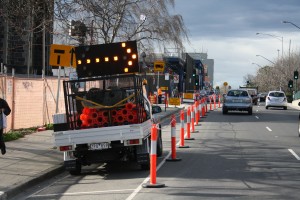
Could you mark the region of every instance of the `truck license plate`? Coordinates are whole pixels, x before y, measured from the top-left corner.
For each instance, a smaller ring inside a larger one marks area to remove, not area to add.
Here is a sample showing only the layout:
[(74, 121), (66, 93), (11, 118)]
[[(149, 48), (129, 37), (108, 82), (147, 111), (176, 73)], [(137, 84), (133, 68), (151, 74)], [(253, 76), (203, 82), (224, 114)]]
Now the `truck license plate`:
[(90, 150), (100, 150), (107, 149), (111, 148), (110, 143), (104, 142), (106, 143), (96, 143), (90, 144)]

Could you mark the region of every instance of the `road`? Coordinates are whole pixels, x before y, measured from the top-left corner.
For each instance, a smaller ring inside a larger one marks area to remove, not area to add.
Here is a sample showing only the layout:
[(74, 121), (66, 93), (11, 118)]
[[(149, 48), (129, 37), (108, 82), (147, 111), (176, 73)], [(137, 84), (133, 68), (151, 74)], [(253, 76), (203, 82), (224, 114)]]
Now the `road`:
[[(170, 154), (170, 127), (169, 122), (165, 122), (163, 128), (164, 156), (158, 159), (157, 182), (165, 184), (164, 188), (142, 188), (142, 184), (148, 181), (149, 172), (140, 170), (137, 166), (128, 164), (93, 165), (88, 168), (84, 168), (81, 176), (74, 176), (64, 173), (26, 191), (14, 199), (60, 199), (64, 200), (103, 199), (141, 200), (154, 199), (282, 199), (299, 199), (300, 193), (300, 160), (300, 139), (298, 135), (298, 111), (288, 108), (288, 110), (274, 109), (270, 108), (266, 110), (263, 105), (254, 106), (253, 115), (240, 112), (231, 112), (227, 115), (223, 115), (220, 108), (210, 112), (195, 128), (199, 133), (190, 133), (195, 140), (184, 141), (191, 148), (177, 148), (177, 157), (183, 160), (176, 162), (166, 162), (165, 158)], [(177, 119), (177, 138), (179, 138), (180, 123)]]

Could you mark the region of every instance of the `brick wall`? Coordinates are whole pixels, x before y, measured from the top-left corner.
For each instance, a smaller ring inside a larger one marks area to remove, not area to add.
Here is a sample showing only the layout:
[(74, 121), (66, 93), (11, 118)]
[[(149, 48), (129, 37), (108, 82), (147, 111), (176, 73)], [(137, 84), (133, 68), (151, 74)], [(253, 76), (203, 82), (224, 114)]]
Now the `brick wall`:
[[(0, 76), (0, 97), (6, 99), (12, 110), (12, 112), (7, 118), (7, 127), (6, 131), (13, 129), (27, 128), (41, 126), (45, 124), (53, 123), (52, 115), (56, 112), (57, 92), (58, 81), (56, 77), (48, 77), (44, 80), (40, 78), (20, 78), (16, 77)], [(62, 84), (63, 79), (62, 78), (60, 85), (58, 105), (58, 113), (63, 113), (65, 112), (63, 91)]]

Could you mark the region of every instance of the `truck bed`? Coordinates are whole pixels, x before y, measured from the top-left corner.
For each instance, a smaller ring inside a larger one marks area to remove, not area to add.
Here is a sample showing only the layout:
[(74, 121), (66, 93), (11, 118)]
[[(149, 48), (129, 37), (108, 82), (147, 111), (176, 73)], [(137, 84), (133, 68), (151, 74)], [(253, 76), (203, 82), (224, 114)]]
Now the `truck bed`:
[(103, 142), (120, 141), (134, 139), (141, 139), (149, 135), (151, 128), (152, 123), (150, 119), (140, 124), (135, 124), (115, 126), (96, 128), (85, 129), (75, 130), (64, 131), (54, 132), (53, 135), (54, 141), (54, 145), (58, 147), (61, 146), (73, 145), (77, 144), (98, 143)]

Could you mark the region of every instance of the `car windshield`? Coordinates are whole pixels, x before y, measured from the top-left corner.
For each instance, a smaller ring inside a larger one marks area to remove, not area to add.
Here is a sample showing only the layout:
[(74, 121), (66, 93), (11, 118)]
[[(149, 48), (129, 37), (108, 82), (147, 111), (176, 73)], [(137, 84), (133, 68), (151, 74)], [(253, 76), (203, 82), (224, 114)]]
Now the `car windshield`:
[(284, 97), (285, 96), (284, 93), (280, 92), (271, 92), (269, 95), (269, 96), (274, 97)]
[(247, 97), (248, 95), (249, 94), (245, 91), (239, 90), (232, 90), (228, 92), (227, 96), (233, 96), (237, 97), (240, 96)]

